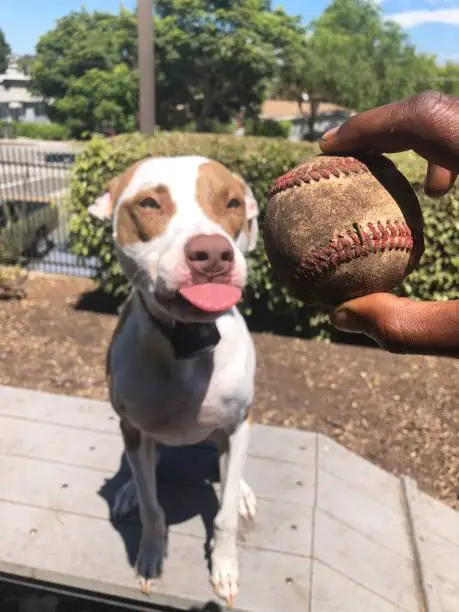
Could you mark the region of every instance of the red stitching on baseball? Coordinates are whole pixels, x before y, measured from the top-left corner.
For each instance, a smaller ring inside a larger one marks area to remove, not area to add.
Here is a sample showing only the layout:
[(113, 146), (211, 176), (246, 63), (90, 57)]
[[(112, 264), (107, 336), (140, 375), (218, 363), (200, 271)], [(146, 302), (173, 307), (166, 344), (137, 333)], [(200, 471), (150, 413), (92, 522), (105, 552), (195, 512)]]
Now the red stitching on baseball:
[[(322, 179), (328, 180), (333, 176), (337, 178), (343, 175), (348, 176), (354, 174), (360, 174), (369, 172), (369, 169), (365, 163), (353, 157), (330, 156), (325, 158), (314, 158), (314, 161), (308, 161), (301, 165), (291, 170), (277, 179), (272, 186), (267, 197), (270, 197), (293, 187), (298, 187), (305, 183), (318, 182)], [(381, 156), (377, 159), (379, 167), (392, 167), (395, 165), (389, 159)]]
[(355, 224), (354, 228), (340, 233), (326, 246), (311, 250), (301, 261), (301, 276), (305, 274), (310, 277), (319, 276), (326, 272), (336, 268), (343, 263), (349, 262), (360, 257), (365, 257), (372, 253), (383, 252), (387, 250), (408, 251), (412, 250), (414, 242), (411, 230), (405, 222), (389, 222), (383, 223), (379, 222), (375, 223), (368, 223), (365, 230), (361, 224)]

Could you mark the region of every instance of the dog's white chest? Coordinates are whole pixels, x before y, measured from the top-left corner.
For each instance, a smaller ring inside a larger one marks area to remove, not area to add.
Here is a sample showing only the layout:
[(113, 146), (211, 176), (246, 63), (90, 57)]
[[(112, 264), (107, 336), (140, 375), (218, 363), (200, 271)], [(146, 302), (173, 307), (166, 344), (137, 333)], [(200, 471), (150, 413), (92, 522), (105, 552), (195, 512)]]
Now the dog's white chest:
[(159, 442), (171, 445), (194, 444), (208, 437), (213, 431), (221, 429), (230, 431), (237, 426), (252, 401), (255, 360), (254, 348), (242, 317), (237, 314), (223, 317), (218, 324), (221, 340), (212, 354), (188, 360), (166, 360), (163, 352), (154, 350), (154, 345), (139, 343), (129, 322), (113, 344), (112, 355), (113, 374), (112, 379), (113, 401), (118, 412), (127, 414), (133, 425), (152, 435)]

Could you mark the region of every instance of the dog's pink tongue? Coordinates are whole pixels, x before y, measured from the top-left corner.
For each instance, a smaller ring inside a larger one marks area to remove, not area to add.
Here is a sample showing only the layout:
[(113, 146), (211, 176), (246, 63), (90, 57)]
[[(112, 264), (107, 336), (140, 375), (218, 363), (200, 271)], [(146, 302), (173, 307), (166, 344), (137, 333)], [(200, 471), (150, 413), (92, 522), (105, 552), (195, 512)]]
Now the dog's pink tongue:
[(219, 312), (227, 310), (234, 306), (241, 298), (242, 293), (240, 289), (236, 287), (224, 284), (210, 283), (206, 283), (182, 288), (179, 292), (186, 300), (199, 309), (206, 312)]

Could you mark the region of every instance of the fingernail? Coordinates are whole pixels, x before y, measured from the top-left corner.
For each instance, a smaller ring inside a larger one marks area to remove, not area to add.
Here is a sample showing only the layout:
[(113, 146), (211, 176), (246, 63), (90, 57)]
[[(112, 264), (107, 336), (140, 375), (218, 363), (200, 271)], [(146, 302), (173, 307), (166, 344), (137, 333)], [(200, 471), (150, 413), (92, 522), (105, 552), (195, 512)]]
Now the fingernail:
[(337, 127), (332, 128), (323, 134), (320, 140), (320, 142), (324, 144), (329, 145), (332, 143), (333, 139), (339, 128), (339, 126)]
[(331, 323), (339, 330), (351, 333), (364, 333), (364, 322), (361, 316), (346, 307), (339, 307), (334, 311), (330, 317)]

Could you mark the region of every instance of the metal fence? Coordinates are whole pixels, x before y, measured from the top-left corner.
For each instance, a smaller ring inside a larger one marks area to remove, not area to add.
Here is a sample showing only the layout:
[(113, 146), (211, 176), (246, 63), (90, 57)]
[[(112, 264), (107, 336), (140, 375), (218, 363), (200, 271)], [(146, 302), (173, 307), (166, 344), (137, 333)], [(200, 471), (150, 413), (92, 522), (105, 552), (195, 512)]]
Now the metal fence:
[(19, 263), (28, 269), (63, 274), (82, 276), (90, 276), (98, 262), (91, 259), (81, 262), (68, 250), (68, 208), (65, 203), (69, 188), (71, 168), (77, 154), (65, 145), (58, 143), (47, 144), (0, 140), (0, 263)]

